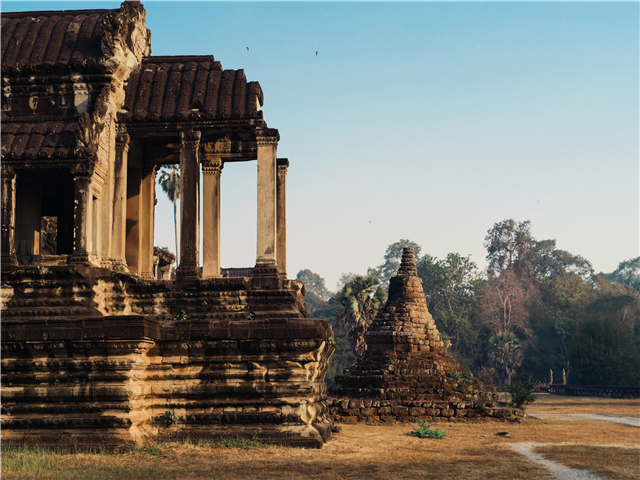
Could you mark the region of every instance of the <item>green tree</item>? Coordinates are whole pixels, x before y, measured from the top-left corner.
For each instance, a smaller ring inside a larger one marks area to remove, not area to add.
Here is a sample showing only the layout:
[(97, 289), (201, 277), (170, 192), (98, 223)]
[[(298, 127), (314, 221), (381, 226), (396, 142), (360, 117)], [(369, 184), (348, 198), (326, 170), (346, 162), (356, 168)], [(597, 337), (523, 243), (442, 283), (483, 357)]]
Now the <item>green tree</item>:
[(458, 359), (464, 363), (470, 368), (477, 354), (478, 339), (479, 331), (482, 327), (477, 321), (478, 293), (484, 283), (474, 262), (468, 257), (464, 257), (457, 253), (449, 253), (445, 259), (439, 260), (427, 254), (416, 264), (418, 275), (421, 279), (429, 310), (432, 315), (441, 334), (452, 342), (452, 350)]
[(530, 337), (531, 333), (527, 303), (530, 299), (531, 290), (518, 274), (512, 269), (503, 270), (499, 275), (490, 277), (480, 292), (480, 308), (483, 321), (493, 333), (518, 333)]
[(336, 319), (339, 325), (346, 328), (348, 337), (354, 352), (358, 357), (364, 353), (365, 347), (364, 335), (367, 329), (376, 316), (379, 310), (386, 301), (386, 293), (380, 285), (377, 278), (372, 275), (354, 275), (353, 279), (345, 285), (335, 298), (342, 308), (336, 310)]
[(586, 282), (590, 281), (594, 274), (593, 267), (589, 261), (579, 255), (574, 255), (567, 251), (556, 249), (556, 239), (551, 240), (535, 241), (534, 240), (532, 250), (529, 256), (529, 261), (532, 269), (539, 281), (543, 281), (547, 279), (562, 275), (576, 275)]
[(560, 342), (560, 355), (568, 379), (571, 373), (570, 354), (572, 341), (581, 320), (583, 309), (593, 300), (594, 294), (592, 287), (577, 274), (559, 274), (546, 281), (543, 286), (543, 298), (550, 314), (554, 328)]
[(601, 315), (608, 314), (613, 315), (617, 323), (624, 326), (628, 331), (632, 333), (636, 346), (640, 349), (640, 292), (634, 288), (625, 286), (616, 282), (612, 282), (607, 279), (605, 275), (599, 274), (594, 277), (595, 289), (597, 293), (596, 299), (588, 306), (587, 313), (590, 314), (596, 313)]
[(610, 274), (606, 274), (606, 276), (609, 280), (614, 281), (624, 286), (633, 288), (636, 290), (640, 291), (640, 256), (619, 263), (619, 264), (615, 271)]
[(511, 384), (511, 378), (515, 371), (522, 363), (524, 356), (524, 352), (517, 337), (513, 333), (501, 332), (490, 338), (488, 356), (490, 360), (495, 366), (504, 370), (509, 384)]
[(582, 311), (583, 319), (578, 328), (571, 346), (570, 357), (574, 374), (572, 383), (591, 385), (640, 385), (640, 292), (636, 289), (608, 279), (606, 275), (600, 274), (594, 277), (593, 299)]
[(315, 311), (324, 306), (331, 296), (325, 285), (325, 280), (318, 274), (308, 269), (303, 269), (298, 272), (296, 279), (304, 283), (306, 292), (305, 299), (309, 313), (313, 315)]
[(520, 274), (522, 270), (526, 270), (534, 242), (530, 232), (531, 226), (531, 221), (517, 222), (513, 219), (506, 219), (501, 222), (495, 223), (493, 227), (489, 229), (486, 236), (484, 245), (487, 250), (488, 272), (489, 276), (496, 276), (506, 270), (513, 270)]
[(409, 247), (413, 247), (416, 261), (419, 259), (421, 248), (418, 244), (412, 241), (404, 239), (402, 239), (388, 246), (384, 256), (384, 263), (381, 265), (374, 269), (369, 269), (368, 275), (373, 275), (377, 277), (380, 284), (386, 288), (388, 287), (389, 281), (392, 277), (396, 276), (401, 262), (403, 248)]
[(615, 314), (599, 312), (589, 315), (578, 331), (573, 342), (571, 352), (571, 359), (574, 369), (574, 384), (585, 385), (607, 385), (636, 386), (640, 385), (640, 353), (637, 346), (633, 341), (629, 328), (617, 321)]
[(177, 208), (176, 204), (180, 197), (180, 173), (178, 165), (173, 164), (163, 166), (159, 173), (158, 183), (173, 205), (174, 211), (174, 227), (176, 252), (176, 266), (178, 261), (179, 253), (178, 235)]

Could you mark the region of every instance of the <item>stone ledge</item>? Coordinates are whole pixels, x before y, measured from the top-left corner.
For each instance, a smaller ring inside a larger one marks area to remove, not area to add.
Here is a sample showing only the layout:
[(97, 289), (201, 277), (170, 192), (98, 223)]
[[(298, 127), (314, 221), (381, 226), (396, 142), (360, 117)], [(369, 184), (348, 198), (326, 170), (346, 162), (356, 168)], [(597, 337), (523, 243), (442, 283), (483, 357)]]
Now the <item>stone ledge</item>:
[(162, 326), (155, 318), (139, 315), (88, 318), (75, 320), (57, 319), (3, 322), (2, 334), (2, 342), (74, 340), (129, 339), (147, 339), (164, 341), (212, 339), (235, 340), (319, 339), (325, 341), (334, 335), (326, 319), (311, 319), (289, 318), (266, 320), (201, 320), (180, 322), (173, 326)]
[(86, 340), (116, 338), (121, 339), (151, 339), (156, 340), (160, 339), (160, 326), (156, 320), (144, 316), (134, 315), (122, 316), (98, 317), (73, 320), (66, 319), (62, 320), (55, 319), (26, 321), (3, 322), (2, 335), (2, 342), (31, 341), (76, 340)]

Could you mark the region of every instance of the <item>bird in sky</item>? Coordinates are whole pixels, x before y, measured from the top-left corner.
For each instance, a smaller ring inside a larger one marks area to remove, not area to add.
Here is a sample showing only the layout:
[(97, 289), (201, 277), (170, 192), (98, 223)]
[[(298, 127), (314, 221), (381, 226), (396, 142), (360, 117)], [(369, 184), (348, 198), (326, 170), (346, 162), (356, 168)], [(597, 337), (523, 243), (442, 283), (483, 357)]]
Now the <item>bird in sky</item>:
[(318, 51), (316, 51), (316, 57), (318, 55)]
[(249, 47), (246, 47), (247, 51), (249, 51)]

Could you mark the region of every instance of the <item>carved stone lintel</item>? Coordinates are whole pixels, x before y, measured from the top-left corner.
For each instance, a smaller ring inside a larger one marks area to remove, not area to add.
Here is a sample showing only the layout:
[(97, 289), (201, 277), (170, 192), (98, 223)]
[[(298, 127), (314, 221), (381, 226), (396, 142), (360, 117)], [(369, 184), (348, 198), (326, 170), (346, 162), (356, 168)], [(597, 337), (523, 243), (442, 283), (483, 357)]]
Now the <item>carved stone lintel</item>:
[(279, 139), (279, 135), (274, 135), (276, 136), (256, 136), (256, 142), (257, 146), (277, 146)]
[(224, 168), (224, 164), (221, 160), (213, 161), (208, 161), (202, 164), (202, 170), (203, 174), (215, 174), (220, 175), (223, 168)]
[(278, 176), (283, 176), (284, 174), (285, 178), (288, 171), (289, 163), (289, 162), (287, 158), (278, 158), (277, 161), (277, 172)]
[(181, 131), (180, 136), (182, 145), (187, 148), (198, 148), (200, 143), (201, 135), (201, 131), (195, 130), (197, 131)]

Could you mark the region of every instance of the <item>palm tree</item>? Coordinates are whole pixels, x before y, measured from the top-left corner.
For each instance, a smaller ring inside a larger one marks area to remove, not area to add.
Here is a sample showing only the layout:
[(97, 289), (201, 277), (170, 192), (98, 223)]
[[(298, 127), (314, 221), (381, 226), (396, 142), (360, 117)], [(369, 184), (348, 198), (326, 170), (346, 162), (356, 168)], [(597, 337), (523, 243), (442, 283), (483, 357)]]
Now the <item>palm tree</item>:
[(504, 369), (507, 376), (509, 385), (511, 384), (511, 378), (516, 368), (521, 365), (524, 357), (524, 352), (517, 337), (513, 333), (501, 332), (490, 338), (488, 355), (493, 364)]
[(358, 357), (364, 353), (365, 347), (364, 334), (376, 316), (380, 308), (386, 300), (386, 292), (379, 286), (377, 278), (373, 275), (362, 276), (354, 275), (351, 281), (344, 285), (343, 289), (337, 294), (336, 299), (342, 307), (335, 315), (339, 325), (347, 328), (347, 334), (353, 350)]
[(163, 191), (168, 197), (173, 204), (174, 210), (174, 227), (175, 237), (176, 259), (176, 266), (177, 266), (179, 254), (179, 250), (177, 228), (177, 210), (176, 203), (180, 197), (180, 173), (179, 166), (175, 164), (163, 166), (159, 173), (158, 183), (161, 187)]

